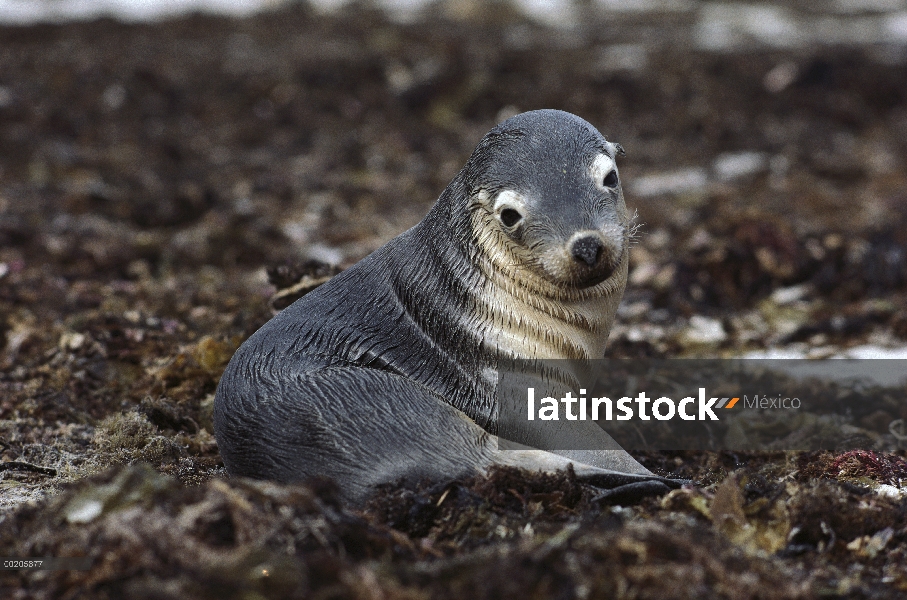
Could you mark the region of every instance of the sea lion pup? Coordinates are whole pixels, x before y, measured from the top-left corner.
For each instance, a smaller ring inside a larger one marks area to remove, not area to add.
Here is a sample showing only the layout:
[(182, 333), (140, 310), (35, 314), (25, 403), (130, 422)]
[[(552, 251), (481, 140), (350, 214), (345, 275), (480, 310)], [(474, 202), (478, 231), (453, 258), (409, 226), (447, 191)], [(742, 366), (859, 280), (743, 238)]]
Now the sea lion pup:
[(674, 483), (654, 476), (622, 449), (557, 454), (540, 450), (500, 450), (495, 435), (495, 383), (499, 362), (515, 358), (602, 358), (609, 331), (626, 282), (630, 223), (614, 161), (621, 147), (608, 141), (586, 121), (563, 111), (543, 110), (516, 115), (489, 131), (423, 221), (283, 310), (248, 339), (233, 356), (219, 384), (213, 409), (216, 438), (228, 473), (288, 482), (319, 475), (336, 479), (346, 501), (361, 503), (375, 485), (400, 480), (451, 479), (504, 464), (551, 472), (572, 465), (579, 477), (628, 499), (666, 491)]

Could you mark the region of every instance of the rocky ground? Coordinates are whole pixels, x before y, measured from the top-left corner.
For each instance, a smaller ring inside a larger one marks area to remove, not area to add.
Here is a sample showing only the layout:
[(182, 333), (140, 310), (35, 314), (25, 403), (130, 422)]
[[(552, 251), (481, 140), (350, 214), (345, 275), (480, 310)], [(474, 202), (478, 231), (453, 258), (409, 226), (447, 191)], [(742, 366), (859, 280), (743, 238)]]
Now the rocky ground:
[(637, 456), (655, 472), (694, 480), (697, 484), (631, 508), (603, 505), (569, 473), (549, 477), (503, 470), (484, 478), (382, 490), (364, 512), (339, 506), (330, 482), (285, 486), (225, 479), (210, 421), (212, 396), (220, 374), (236, 346), (270, 317), (275, 287), (292, 287), (299, 264), (310, 258), (346, 267), (420, 219), (484, 133), (497, 121), (518, 111), (546, 107), (575, 111), (628, 149), (621, 166), (627, 199), (644, 225), (632, 256), (631, 280), (611, 342), (612, 357), (903, 354), (907, 335), (907, 57), (904, 47), (824, 45), (710, 50), (683, 43), (681, 33), (694, 25), (681, 13), (620, 13), (568, 30), (545, 29), (501, 5), (472, 5), (472, 11), (439, 11), (433, 22), (401, 25), (364, 6), (322, 16), (298, 6), (240, 21), (200, 16), (146, 26), (110, 22), (0, 29), (0, 507), (0, 554), (7, 556), (91, 556), (91, 571), (0, 572), (0, 591), (7, 598), (546, 597), (900, 598), (907, 594), (907, 464), (902, 425), (907, 407), (872, 416), (882, 429), (892, 426), (885, 451), (786, 453), (641, 452)]

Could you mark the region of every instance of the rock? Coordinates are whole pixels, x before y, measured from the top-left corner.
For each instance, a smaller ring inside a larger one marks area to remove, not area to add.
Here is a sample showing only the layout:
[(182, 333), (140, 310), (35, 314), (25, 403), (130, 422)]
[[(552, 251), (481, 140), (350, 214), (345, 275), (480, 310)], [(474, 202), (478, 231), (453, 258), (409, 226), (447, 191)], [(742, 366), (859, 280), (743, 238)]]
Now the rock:
[(720, 320), (697, 315), (695, 315), (690, 318), (688, 327), (682, 333), (682, 339), (688, 343), (693, 344), (717, 344), (725, 341), (728, 337)]

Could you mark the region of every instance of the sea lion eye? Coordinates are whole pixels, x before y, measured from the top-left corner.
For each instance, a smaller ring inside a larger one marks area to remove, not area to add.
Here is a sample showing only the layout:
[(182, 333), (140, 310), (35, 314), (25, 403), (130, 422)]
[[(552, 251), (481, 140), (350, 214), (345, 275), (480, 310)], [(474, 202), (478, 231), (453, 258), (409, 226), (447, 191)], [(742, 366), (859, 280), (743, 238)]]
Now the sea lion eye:
[(518, 223), (522, 219), (522, 215), (517, 211), (510, 208), (506, 208), (500, 212), (500, 217), (501, 221), (504, 225), (508, 227), (512, 227)]
[(615, 170), (612, 170), (604, 177), (603, 184), (604, 187), (615, 187), (618, 183), (618, 178), (617, 174)]

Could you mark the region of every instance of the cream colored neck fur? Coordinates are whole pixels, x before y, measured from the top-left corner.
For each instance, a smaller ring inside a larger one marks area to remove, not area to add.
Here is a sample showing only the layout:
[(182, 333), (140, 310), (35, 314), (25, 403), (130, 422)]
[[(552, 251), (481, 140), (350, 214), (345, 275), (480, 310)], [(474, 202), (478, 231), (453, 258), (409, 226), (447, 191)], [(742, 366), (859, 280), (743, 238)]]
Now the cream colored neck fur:
[(628, 253), (626, 247), (620, 265), (611, 278), (597, 285), (582, 289), (557, 286), (515, 260), (515, 256), (527, 251), (513, 243), (499, 229), (488, 212), (480, 210), (474, 213), (474, 231), (483, 232), (478, 238), (479, 255), (474, 258), (484, 276), (484, 289), (477, 291), (475, 298), (475, 326), (481, 333), (486, 348), (494, 352), (521, 359), (602, 359), (609, 332), (626, 282)]

